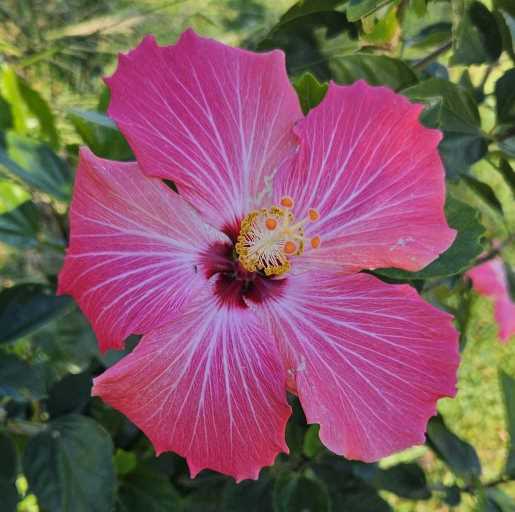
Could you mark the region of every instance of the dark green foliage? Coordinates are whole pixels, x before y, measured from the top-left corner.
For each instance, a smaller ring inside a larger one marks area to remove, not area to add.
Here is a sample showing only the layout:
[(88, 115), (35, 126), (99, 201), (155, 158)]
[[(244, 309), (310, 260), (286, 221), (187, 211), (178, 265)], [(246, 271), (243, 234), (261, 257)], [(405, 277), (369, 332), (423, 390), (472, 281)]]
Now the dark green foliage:
[(5, 213), (0, 215), (0, 241), (13, 246), (21, 248), (25, 248), (34, 247), (38, 242), (37, 238), (40, 222), (40, 214), (36, 205), (32, 201), (27, 201), (18, 207)]
[(307, 512), (329, 512), (331, 509), (331, 501), (328, 491), (323, 482), (316, 478), (310, 478), (294, 473), (282, 473), (277, 479), (274, 486), (273, 496), (274, 512), (296, 512), (299, 510), (303, 510)]
[(441, 416), (436, 416), (430, 420), (428, 427), (427, 436), (429, 445), (435, 452), (449, 467), (456, 475), (464, 479), (473, 481), (481, 475), (481, 465), (477, 454), (474, 448), (469, 444), (458, 437), (450, 430), (449, 430)]
[(50, 320), (62, 314), (71, 307), (73, 301), (68, 297), (57, 297), (46, 285), (25, 283), (0, 291), (0, 343), (8, 342), (30, 333)]
[(69, 415), (50, 422), (45, 430), (31, 439), (28, 444), (23, 459), (23, 466), (31, 490), (36, 494), (41, 505), (54, 512), (111, 512), (115, 493), (115, 478), (112, 460), (112, 442), (110, 436), (94, 421), (83, 416)]
[(439, 149), (445, 165), (447, 174), (450, 179), (457, 179), (468, 170), (469, 166), (483, 157), (487, 150), (487, 143), (480, 129), (480, 118), (477, 103), (469, 92), (450, 82), (439, 79), (429, 79), (402, 92), (414, 102), (421, 102), (426, 104), (426, 108), (421, 116), (421, 120), (426, 126), (442, 130), (444, 137), (440, 144)]

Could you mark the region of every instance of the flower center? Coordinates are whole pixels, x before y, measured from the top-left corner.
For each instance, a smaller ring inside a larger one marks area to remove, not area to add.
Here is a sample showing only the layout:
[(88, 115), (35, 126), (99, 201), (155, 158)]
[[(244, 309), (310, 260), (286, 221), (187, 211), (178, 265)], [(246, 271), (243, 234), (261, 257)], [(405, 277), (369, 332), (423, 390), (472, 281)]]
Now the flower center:
[[(292, 210), (294, 203), (293, 199), (289, 197), (283, 197), (280, 202), (280, 206), (274, 205), (270, 207), (252, 211), (246, 215), (241, 224), (240, 232), (235, 247), (240, 262), (244, 269), (250, 272), (262, 271), (267, 276), (281, 275), (291, 269), (291, 258), (302, 254), (304, 250), (307, 240), (304, 235), (304, 225), (308, 222), (313, 222), (319, 219), (319, 212), (312, 208), (308, 210), (308, 216), (300, 222), (296, 222)], [(316, 236), (309, 241), (312, 248), (317, 249), (320, 244), (320, 237)]]

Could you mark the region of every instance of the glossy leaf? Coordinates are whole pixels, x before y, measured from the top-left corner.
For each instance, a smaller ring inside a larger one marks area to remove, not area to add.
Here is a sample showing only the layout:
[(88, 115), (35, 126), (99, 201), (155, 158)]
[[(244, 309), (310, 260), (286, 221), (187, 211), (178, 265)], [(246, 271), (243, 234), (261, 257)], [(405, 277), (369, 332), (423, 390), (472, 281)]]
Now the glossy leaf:
[(8, 172), (24, 182), (31, 187), (49, 194), (55, 198), (63, 201), (68, 200), (70, 196), (72, 175), (65, 161), (63, 160), (47, 146), (11, 132), (7, 135), (7, 152), (0, 148), (0, 169), (2, 165)]
[(31, 491), (35, 494), (41, 506), (53, 512), (112, 512), (115, 489), (115, 477), (112, 459), (113, 449), (111, 438), (95, 421), (83, 416), (69, 415), (50, 422), (47, 430), (30, 439), (24, 455), (23, 466)]
[(500, 377), (501, 387), (504, 399), (505, 409), (506, 424), (510, 437), (510, 445), (505, 467), (505, 472), (513, 478), (515, 478), (515, 379), (501, 370)]
[(426, 107), (421, 116), (422, 123), (429, 127), (441, 129), (445, 136), (438, 147), (446, 169), (447, 176), (452, 179), (456, 179), (468, 170), (469, 166), (483, 157), (487, 150), (487, 143), (481, 132), (479, 111), (475, 100), (470, 93), (459, 86), (441, 79), (429, 79), (401, 92), (413, 101), (425, 103)]
[(477, 454), (474, 448), (468, 443), (461, 439), (449, 430), (441, 416), (436, 416), (430, 420), (427, 433), (428, 444), (435, 452), (449, 467), (457, 476), (469, 480), (473, 480), (477, 478), (481, 475), (481, 465)]
[(136, 470), (131, 472), (124, 477), (121, 483), (118, 493), (118, 501), (116, 509), (117, 512), (156, 512), (169, 511), (171, 512), (180, 510), (180, 497), (166, 476), (153, 470), (143, 465), (139, 465)]
[(277, 479), (274, 486), (273, 496), (274, 512), (297, 512), (302, 509), (305, 512), (329, 512), (331, 508), (330, 496), (323, 482), (317, 479), (309, 478), (293, 473), (288, 473), (284, 472)]
[(330, 64), (334, 79), (339, 83), (346, 84), (350, 84), (360, 79), (364, 80), (371, 85), (385, 85), (397, 91), (413, 86), (419, 81), (415, 73), (407, 64), (400, 60), (381, 55), (364, 54), (358, 54), (348, 55), (332, 60)]
[(40, 284), (26, 283), (3, 289), (0, 293), (0, 343), (11, 341), (25, 335), (29, 334), (50, 320), (62, 314), (71, 307), (72, 301), (67, 297), (57, 297), (45, 286)]
[(320, 83), (311, 73), (306, 72), (293, 81), (293, 85), (297, 92), (303, 113), (305, 114), (320, 103), (324, 97), (327, 91), (328, 85), (327, 83)]
[(9, 245), (20, 248), (27, 248), (34, 247), (38, 242), (37, 238), (40, 221), (39, 212), (36, 205), (29, 201), (26, 202), (14, 209), (0, 215), (0, 241)]
[(447, 220), (450, 226), (458, 231), (455, 241), (450, 248), (429, 265), (419, 272), (409, 272), (397, 269), (376, 269), (375, 273), (390, 278), (404, 280), (411, 280), (424, 279), (454, 275), (462, 272), (471, 266), (475, 260), (483, 251), (481, 240), (485, 230), (480, 221), (479, 212), (470, 206), (448, 195), (445, 207)]
[(136, 160), (127, 142), (117, 128), (114, 122), (105, 115), (98, 112), (74, 109), (69, 111), (69, 117), (75, 129), (82, 140), (97, 156), (109, 159), (126, 161), (129, 160)]
[(462, 0), (454, 0), (453, 4), (455, 28), (454, 27), (453, 54), (452, 63), (461, 65), (480, 64), (488, 62), (494, 62), (499, 58), (503, 44), (502, 37), (495, 17), (484, 4), (478, 1)]

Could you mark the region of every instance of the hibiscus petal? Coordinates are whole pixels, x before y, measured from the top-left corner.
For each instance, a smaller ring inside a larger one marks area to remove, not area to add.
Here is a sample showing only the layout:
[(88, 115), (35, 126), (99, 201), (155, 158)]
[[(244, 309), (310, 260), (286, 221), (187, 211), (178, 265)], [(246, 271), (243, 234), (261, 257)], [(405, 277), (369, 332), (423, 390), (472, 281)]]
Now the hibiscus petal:
[(501, 258), (495, 258), (479, 265), (468, 271), (467, 274), (472, 280), (474, 289), (480, 294), (494, 298), (495, 308), (495, 318), (499, 328), (499, 337), (502, 342), (506, 343), (511, 336), (515, 335), (515, 303), (511, 301), (506, 273)]
[(284, 356), (289, 375), (289, 388), (296, 390), (309, 423), (320, 423), (320, 438), (329, 449), (348, 458), (370, 462), (423, 441), (428, 419), (435, 414), (437, 400), (442, 396), (454, 396), (458, 361), (458, 335), (451, 322), (451, 316), (424, 302), (410, 285), (388, 285), (368, 274), (341, 275), (318, 273), (306, 273), (288, 278), (288, 288), (281, 299), (269, 299), (266, 306), (268, 327), (275, 333)]
[(455, 238), (455, 231), (447, 226), (444, 211), (444, 171), (437, 149), (441, 136), (441, 132), (423, 127), (418, 120), (423, 105), (414, 104), (385, 87), (372, 87), (361, 81), (351, 86), (338, 86), (331, 82), (326, 98), (295, 128), (300, 140), (300, 149), (297, 158), (282, 168), (275, 181), (276, 202), (282, 196), (291, 196), (296, 201), (296, 215), (303, 218), (311, 207), (319, 210), (320, 220), (307, 226), (307, 236), (321, 235), (321, 247), (305, 254), (306, 261), (325, 264), (333, 263), (350, 271), (383, 267), (395, 267), (413, 271), (420, 270), (446, 250)]
[(178, 195), (157, 179), (144, 176), (136, 163), (120, 163), (97, 158), (88, 149), (82, 149), (80, 155), (70, 216), (71, 222), (71, 238), (63, 269), (60, 274), (58, 293), (72, 295), (91, 322), (99, 340), (101, 350), (121, 348), (126, 337), (134, 333), (141, 334), (168, 321), (170, 313), (186, 301), (193, 291), (206, 284), (206, 280), (199, 268), (210, 246), (228, 241), (226, 236), (203, 223), (198, 214)]
[(248, 478), (257, 479), (261, 467), (272, 464), (279, 451), (288, 451), (285, 441), (285, 426), (291, 411), (286, 400), (285, 382), (286, 376), (275, 344), (258, 325), (253, 312), (243, 307), (225, 307), (211, 291), (176, 315), (174, 322), (144, 336), (134, 351), (95, 380), (93, 393), (126, 415), (149, 437), (158, 453), (171, 450), (187, 458), (192, 478), (205, 467), (233, 476), (238, 481)]
[(136, 49), (120, 57), (117, 71), (107, 82), (111, 90), (109, 114), (117, 123), (131, 145), (143, 170), (147, 174), (173, 180), (183, 195), (202, 212), (214, 225), (234, 230), (243, 216), (254, 207), (253, 201), (265, 186), (265, 177), (274, 173), (286, 154), (294, 148), (295, 142), (292, 126), (302, 115), (296, 94), (288, 81), (282, 51), (259, 54), (229, 47), (215, 41), (197, 36), (192, 30), (187, 30), (174, 46), (159, 47), (152, 36), (146, 37)]

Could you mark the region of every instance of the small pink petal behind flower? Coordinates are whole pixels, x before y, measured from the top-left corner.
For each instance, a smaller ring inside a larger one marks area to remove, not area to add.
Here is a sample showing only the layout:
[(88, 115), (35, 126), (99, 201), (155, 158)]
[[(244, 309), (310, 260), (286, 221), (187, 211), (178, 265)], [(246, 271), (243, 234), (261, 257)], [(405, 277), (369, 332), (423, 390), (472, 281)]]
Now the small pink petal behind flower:
[(329, 449), (348, 458), (370, 462), (416, 444), (423, 444), (428, 419), (435, 414), (437, 399), (446, 396), (454, 396), (458, 363), (458, 334), (452, 325), (452, 317), (424, 302), (409, 285), (388, 285), (368, 274), (342, 275), (306, 273), (289, 279), (283, 300), (268, 300), (268, 325), (276, 334), (287, 365), (290, 388), (296, 389), (309, 423), (320, 423), (320, 439)]
[(71, 239), (64, 266), (59, 276), (59, 293), (72, 295), (91, 322), (99, 340), (101, 349), (122, 348), (125, 337), (134, 333), (143, 333), (168, 321), (170, 313), (184, 302), (200, 286), (206, 282), (197, 266), (202, 260), (201, 254), (210, 244), (226, 240), (225, 236), (203, 223), (192, 207), (159, 180), (143, 176), (136, 163), (119, 163), (98, 158), (85, 148), (80, 155), (71, 210)]
[(291, 196), (296, 202), (296, 217), (303, 218), (312, 207), (320, 214), (319, 220), (306, 228), (308, 237), (320, 235), (320, 247), (305, 254), (305, 259), (324, 264), (332, 263), (351, 271), (367, 268), (394, 267), (415, 271), (423, 268), (449, 247), (455, 237), (455, 231), (448, 227), (444, 213), (445, 192), (443, 167), (437, 149), (441, 136), (440, 132), (423, 127), (418, 119), (423, 106), (411, 103), (404, 97), (384, 87), (372, 87), (361, 81), (351, 86), (339, 86), (331, 83), (326, 97), (296, 128), (300, 141), (300, 151), (290, 166), (284, 165), (275, 182), (276, 201), (282, 196)]
[(152, 36), (146, 37), (136, 49), (120, 57), (117, 71), (107, 82), (111, 90), (111, 101), (109, 112), (129, 141), (145, 174), (174, 180), (181, 193), (217, 227), (235, 226), (253, 206), (252, 202), (265, 186), (264, 177), (272, 174), (288, 152), (294, 148), (293, 124), (302, 117), (297, 97), (287, 77), (283, 55), (280, 51), (258, 54), (226, 46), (213, 40), (200, 37), (188, 29), (174, 46), (159, 47)]
[(467, 274), (472, 280), (474, 289), (480, 294), (493, 298), (495, 310), (495, 319), (499, 326), (499, 337), (501, 341), (506, 343), (515, 333), (515, 303), (512, 302), (509, 291), (506, 273), (501, 258), (495, 258), (479, 265), (468, 271)]
[(144, 336), (134, 351), (95, 380), (93, 393), (128, 416), (150, 438), (158, 453), (171, 450), (187, 458), (192, 478), (202, 469), (209, 468), (235, 477), (237, 481), (248, 478), (257, 479), (261, 467), (272, 464), (278, 452), (288, 450), (284, 439), (286, 422), (290, 414), (285, 391), (285, 373), (274, 342), (260, 329), (252, 312), (247, 309), (225, 307), (209, 289), (190, 307), (177, 315), (173, 322)]

